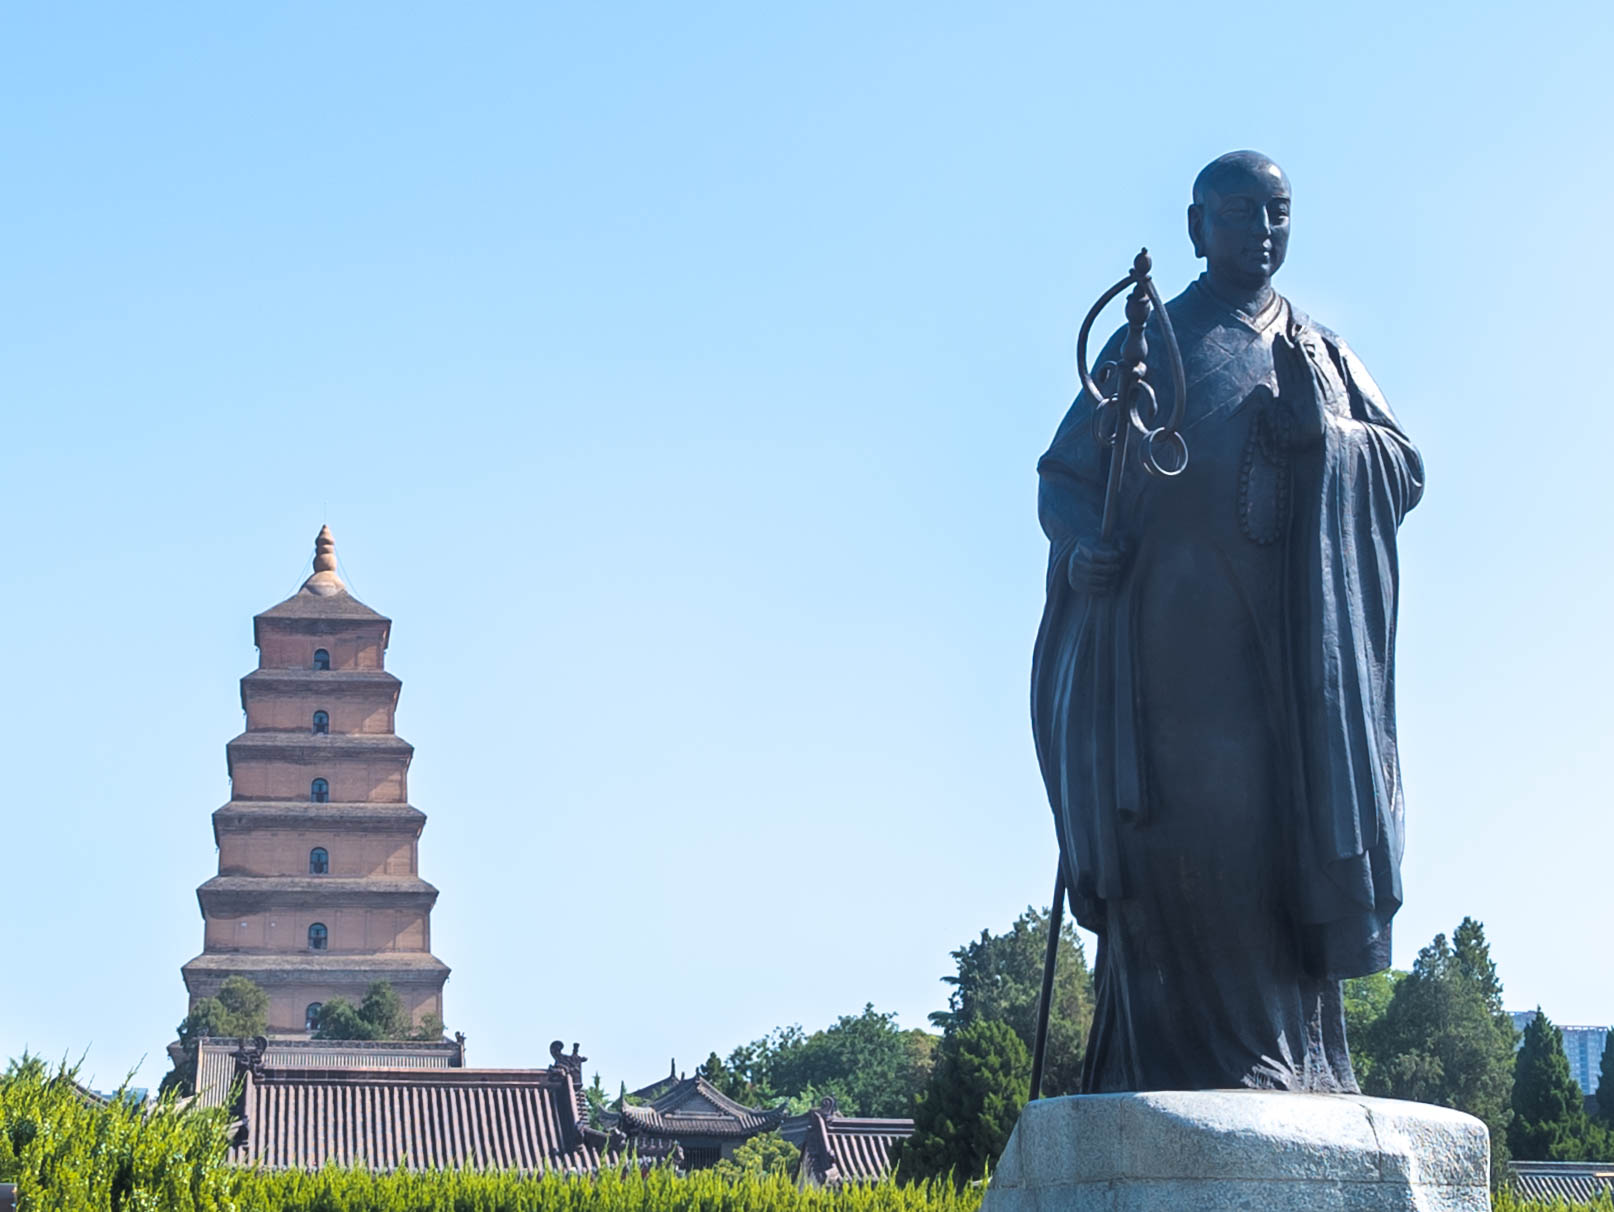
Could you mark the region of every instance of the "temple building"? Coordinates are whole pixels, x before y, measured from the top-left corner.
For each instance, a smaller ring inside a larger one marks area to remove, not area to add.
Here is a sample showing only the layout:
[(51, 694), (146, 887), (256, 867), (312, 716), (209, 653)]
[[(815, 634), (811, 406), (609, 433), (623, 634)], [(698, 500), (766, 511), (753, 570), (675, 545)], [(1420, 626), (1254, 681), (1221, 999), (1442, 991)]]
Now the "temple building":
[(915, 1121), (910, 1118), (867, 1118), (840, 1115), (833, 1097), (825, 1097), (817, 1108), (785, 1120), (779, 1129), (782, 1138), (802, 1150), (797, 1169), (798, 1186), (836, 1187), (846, 1183), (880, 1181), (893, 1173), (895, 1146), (915, 1133)]
[(690, 1170), (706, 1168), (732, 1155), (736, 1147), (754, 1135), (778, 1129), (785, 1118), (784, 1105), (770, 1109), (747, 1107), (725, 1096), (698, 1073), (693, 1077), (677, 1081), (647, 1106), (618, 1105), (616, 1127), (639, 1156), (663, 1156), (676, 1149), (681, 1166)]
[(213, 814), (219, 873), (197, 889), (204, 930), (203, 952), (182, 967), (191, 1003), (215, 993), (227, 976), (243, 975), (267, 991), (271, 1036), (307, 1036), (323, 1002), (340, 995), (357, 1005), (372, 982), (389, 981), (417, 1025), (428, 1015), (443, 1018), (442, 990), (450, 969), (431, 953), (430, 912), (438, 891), (418, 875), (418, 840), (426, 817), (407, 801), (407, 774), (414, 748), (393, 732), (401, 682), (383, 669), (391, 621), (351, 596), (338, 574), (331, 531), (323, 526), (316, 540), (313, 573), (295, 595), (255, 617), (254, 634), (260, 664), (240, 681), (246, 729), (225, 747), (232, 799)]
[[(577, 1046), (566, 1056), (558, 1040), (550, 1046), (552, 1063), (547, 1069), (474, 1069), (426, 1062), (410, 1067), (364, 1064), (320, 1067), (316, 1050), (301, 1058), (265, 1039), (239, 1043), (234, 1052), (230, 1112), (236, 1135), (227, 1158), (232, 1164), (267, 1169), (316, 1169), (327, 1164), (379, 1170), (511, 1170), (529, 1173), (593, 1174), (620, 1161), (608, 1136), (589, 1127)], [(331, 1053), (355, 1047), (351, 1042), (338, 1042)]]

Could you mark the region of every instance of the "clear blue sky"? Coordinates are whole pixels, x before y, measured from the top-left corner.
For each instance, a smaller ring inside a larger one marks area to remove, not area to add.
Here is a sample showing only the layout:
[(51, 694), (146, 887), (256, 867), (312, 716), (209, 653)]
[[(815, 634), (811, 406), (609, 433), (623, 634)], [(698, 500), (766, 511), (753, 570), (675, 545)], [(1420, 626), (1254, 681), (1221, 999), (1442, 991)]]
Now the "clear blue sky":
[(1406, 524), (1399, 689), (1410, 826), (1397, 962), (1469, 913), (1486, 923), (1512, 1007), (1543, 1005), (1560, 1022), (1614, 1021), (1611, 908), (1609, 417), (1610, 7), (1549, 1), (1524, 5), (529, 5), (523, 4), (9, 5), (1, 21), (0, 497), (12, 541), (1, 571), (1, 1052), (88, 1053), (99, 1081), (138, 1063), (154, 1082), (185, 1000), (178, 968), (202, 943), (194, 888), (215, 871), (209, 814), (228, 798), (223, 744), (241, 728), (236, 680), (254, 665), (250, 616), (296, 590), (325, 519), (357, 596), (396, 619), (389, 665), (405, 680), (398, 731), (417, 746), (410, 798), (428, 814), (421, 873), (440, 888), (434, 948), (453, 968), (446, 1009), (480, 1064), (540, 1065), (551, 1037), (579, 1040), (607, 1081), (641, 1082), (792, 1021), (815, 1028), (870, 1001), (915, 1026), (943, 1002), (949, 948), (1047, 898), (1054, 846), (1027, 725), (1027, 674), (1044, 564), (1032, 469), (1073, 391), (1073, 335), (1084, 308), (1146, 242), (1170, 291), (1196, 273), (1181, 218), (1192, 176), (1213, 155), (1249, 145), (1281, 160), (1297, 190), (1285, 294), (1353, 342), (1427, 456), (1429, 494)]

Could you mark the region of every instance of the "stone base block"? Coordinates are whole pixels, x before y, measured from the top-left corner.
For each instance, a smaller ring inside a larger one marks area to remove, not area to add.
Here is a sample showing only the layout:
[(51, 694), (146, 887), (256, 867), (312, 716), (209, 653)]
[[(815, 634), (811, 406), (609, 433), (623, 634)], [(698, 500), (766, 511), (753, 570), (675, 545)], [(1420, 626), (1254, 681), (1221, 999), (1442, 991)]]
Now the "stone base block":
[(1489, 1136), (1482, 1122), (1466, 1114), (1425, 1104), (1367, 1097), (1239, 1090), (1078, 1096), (1039, 1100), (1025, 1107), (993, 1177), (981, 1212), (1462, 1212), (1489, 1211)]

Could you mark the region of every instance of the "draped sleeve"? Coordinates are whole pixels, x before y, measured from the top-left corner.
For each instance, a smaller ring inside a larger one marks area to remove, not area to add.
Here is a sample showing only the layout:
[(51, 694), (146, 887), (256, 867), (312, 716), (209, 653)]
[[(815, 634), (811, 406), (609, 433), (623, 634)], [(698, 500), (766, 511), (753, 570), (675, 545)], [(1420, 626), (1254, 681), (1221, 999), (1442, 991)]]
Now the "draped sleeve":
[[(1047, 453), (1039, 461), (1039, 517), (1050, 546), (1046, 581), (1047, 597), (1033, 657), (1031, 707), (1037, 752), (1060, 840), (1073, 912), (1080, 924), (1093, 931), (1103, 928), (1103, 900), (1123, 893), (1115, 832), (1119, 797), (1134, 806), (1140, 800), (1134, 732), (1129, 718), (1114, 709), (1116, 663), (1130, 669), (1129, 637), (1126, 632), (1127, 586), (1098, 600), (1074, 591), (1068, 580), (1068, 562), (1075, 544), (1096, 539), (1101, 531), (1108, 453), (1091, 434), (1094, 401), (1083, 391), (1068, 411)], [(1116, 355), (1125, 329), (1111, 338), (1098, 360), (1099, 365)]]
[(1390, 920), (1402, 901), (1403, 800), (1396, 731), (1393, 670), (1398, 591), (1397, 528), (1423, 494), (1424, 465), (1366, 369), (1338, 336), (1297, 317), (1288, 356), (1299, 356), (1323, 411), (1320, 439), (1297, 454), (1294, 590), (1298, 613), (1294, 633), (1299, 735), (1300, 865), (1312, 875), (1300, 881), (1301, 916), (1307, 932), (1308, 964), (1320, 975), (1339, 979), (1379, 970), (1389, 964)]

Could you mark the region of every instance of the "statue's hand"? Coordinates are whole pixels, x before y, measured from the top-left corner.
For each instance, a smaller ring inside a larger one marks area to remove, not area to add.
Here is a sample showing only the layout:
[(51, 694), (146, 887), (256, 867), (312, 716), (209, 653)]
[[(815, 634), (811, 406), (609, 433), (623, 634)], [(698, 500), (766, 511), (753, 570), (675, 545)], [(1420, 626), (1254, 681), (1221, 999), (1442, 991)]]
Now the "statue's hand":
[(1125, 566), (1129, 553), (1126, 545), (1114, 541), (1107, 543), (1097, 540), (1077, 542), (1068, 559), (1067, 575), (1071, 587), (1078, 592), (1094, 595), (1106, 594), (1113, 590)]

